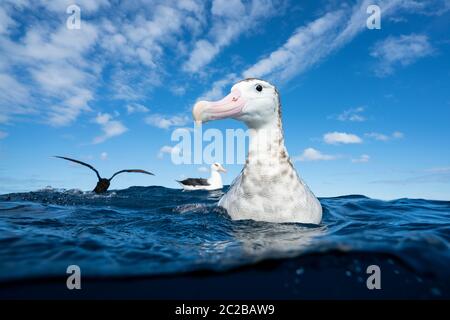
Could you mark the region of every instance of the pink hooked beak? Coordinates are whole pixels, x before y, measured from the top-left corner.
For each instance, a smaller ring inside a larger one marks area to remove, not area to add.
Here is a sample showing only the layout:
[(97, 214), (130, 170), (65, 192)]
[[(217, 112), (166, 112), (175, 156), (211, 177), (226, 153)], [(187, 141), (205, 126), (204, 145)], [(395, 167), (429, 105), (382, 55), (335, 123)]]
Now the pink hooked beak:
[(245, 105), (246, 101), (241, 95), (240, 91), (237, 89), (233, 89), (230, 94), (225, 97), (221, 100), (213, 102), (205, 101), (200, 101), (195, 104), (192, 112), (195, 122), (198, 124), (212, 120), (216, 120), (226, 118), (232, 118), (237, 116), (241, 114), (242, 110)]

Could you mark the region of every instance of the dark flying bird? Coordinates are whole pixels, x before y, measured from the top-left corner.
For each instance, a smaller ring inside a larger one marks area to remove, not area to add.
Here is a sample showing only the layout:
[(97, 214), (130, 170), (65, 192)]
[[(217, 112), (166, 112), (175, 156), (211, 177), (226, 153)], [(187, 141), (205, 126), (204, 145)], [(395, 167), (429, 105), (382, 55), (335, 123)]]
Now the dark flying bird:
[(129, 169), (121, 170), (113, 174), (110, 179), (103, 178), (100, 176), (98, 171), (92, 166), (88, 164), (78, 160), (73, 159), (66, 157), (58, 156), (54, 156), (57, 158), (63, 159), (77, 163), (85, 166), (93, 170), (96, 174), (98, 178), (98, 181), (96, 186), (93, 191), (94, 192), (98, 194), (103, 193), (107, 191), (110, 185), (111, 180), (117, 175), (121, 173), (128, 172), (133, 172), (142, 173), (150, 175), (155, 175), (152, 173), (144, 170), (138, 169)]

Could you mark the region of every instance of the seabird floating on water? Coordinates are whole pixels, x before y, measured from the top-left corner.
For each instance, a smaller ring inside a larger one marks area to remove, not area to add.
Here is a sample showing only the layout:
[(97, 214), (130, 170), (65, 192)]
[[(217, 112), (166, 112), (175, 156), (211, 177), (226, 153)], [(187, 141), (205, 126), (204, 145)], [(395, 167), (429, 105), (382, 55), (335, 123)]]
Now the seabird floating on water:
[(275, 86), (263, 80), (251, 78), (236, 83), (231, 89), (231, 93), (221, 100), (216, 102), (200, 101), (196, 103), (193, 109), (194, 120), (198, 123), (226, 118), (233, 118), (243, 122), (250, 128), (250, 135), (249, 150), (245, 166), (228, 191), (219, 201), (219, 206), (225, 208), (232, 219), (249, 219), (272, 222), (293, 222), (319, 224), (322, 217), (322, 208), (318, 200), (298, 175), (289, 158), (284, 142), (279, 94)]
[(63, 159), (77, 163), (85, 166), (89, 168), (95, 172), (98, 178), (98, 181), (96, 186), (93, 191), (94, 192), (98, 194), (103, 193), (107, 191), (110, 185), (111, 180), (117, 175), (121, 173), (128, 172), (133, 172), (142, 173), (150, 175), (155, 175), (152, 173), (144, 170), (138, 169), (129, 169), (121, 170), (113, 174), (110, 179), (103, 178), (100, 176), (98, 171), (92, 166), (88, 164), (78, 160), (73, 159), (66, 157), (58, 156), (54, 156), (57, 158)]
[(190, 178), (180, 181), (176, 182), (180, 183), (184, 190), (215, 190), (223, 188), (222, 180), (220, 172), (226, 172), (222, 165), (218, 163), (213, 163), (211, 166), (211, 175), (209, 179), (199, 178)]

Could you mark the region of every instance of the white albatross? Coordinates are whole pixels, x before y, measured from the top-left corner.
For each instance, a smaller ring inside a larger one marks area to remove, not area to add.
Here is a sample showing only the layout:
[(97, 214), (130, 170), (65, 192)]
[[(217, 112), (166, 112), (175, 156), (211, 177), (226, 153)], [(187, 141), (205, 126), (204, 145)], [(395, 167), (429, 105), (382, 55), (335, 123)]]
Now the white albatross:
[(322, 217), (322, 207), (318, 200), (298, 175), (289, 158), (284, 142), (279, 94), (276, 88), (266, 81), (252, 78), (240, 81), (233, 86), (229, 95), (217, 102), (200, 101), (196, 103), (193, 109), (193, 117), (197, 124), (204, 122), (226, 118), (231, 118), (244, 122), (250, 130), (249, 150), (245, 166), (238, 177), (234, 180), (228, 191), (220, 200), (218, 205), (226, 209), (231, 218), (236, 220), (245, 219), (280, 223), (291, 222), (314, 224), (320, 224)]
[(211, 175), (209, 179), (199, 178), (188, 178), (181, 181), (177, 181), (183, 188), (185, 190), (190, 190), (188, 191), (197, 190), (215, 190), (223, 188), (222, 179), (220, 172), (226, 172), (222, 165), (218, 163), (213, 163), (211, 166)]

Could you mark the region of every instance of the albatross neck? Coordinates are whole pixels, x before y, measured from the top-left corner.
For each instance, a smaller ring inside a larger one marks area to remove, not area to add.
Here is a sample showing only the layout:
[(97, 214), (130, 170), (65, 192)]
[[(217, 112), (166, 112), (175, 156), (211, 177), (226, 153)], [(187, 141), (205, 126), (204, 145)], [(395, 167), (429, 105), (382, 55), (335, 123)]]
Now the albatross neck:
[(213, 185), (222, 185), (222, 179), (220, 173), (214, 170), (211, 170), (211, 175), (209, 179), (208, 180), (209, 183)]
[(278, 115), (275, 119), (264, 124), (253, 128), (249, 127), (250, 136), (249, 143), (248, 161), (250, 164), (254, 161), (265, 161), (272, 160), (268, 162), (278, 161), (282, 158), (287, 158), (287, 151), (284, 142), (284, 136), (280, 118)]

